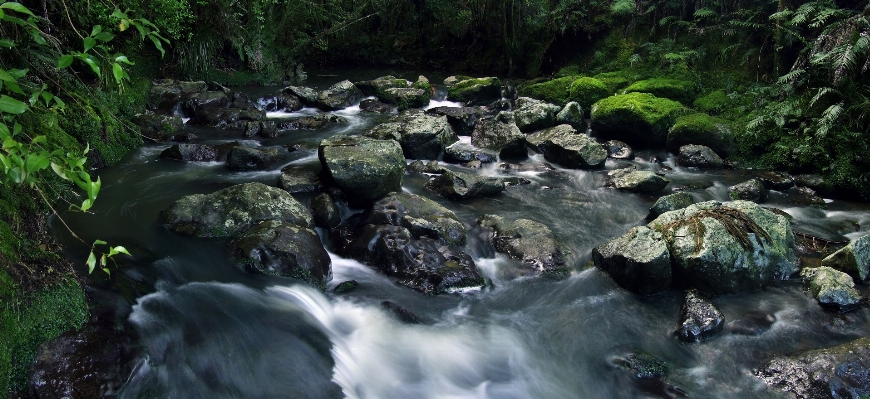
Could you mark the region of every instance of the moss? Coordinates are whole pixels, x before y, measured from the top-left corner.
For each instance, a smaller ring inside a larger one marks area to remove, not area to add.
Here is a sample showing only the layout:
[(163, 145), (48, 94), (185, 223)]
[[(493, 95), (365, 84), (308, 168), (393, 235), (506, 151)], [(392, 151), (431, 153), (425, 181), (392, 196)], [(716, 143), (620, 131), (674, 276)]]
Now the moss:
[(483, 78), (476, 78), (464, 79), (448, 88), (448, 98), (455, 101), (466, 102), (479, 100), (480, 98), (491, 99), (489, 98), (497, 99), (501, 94), (501, 82), (498, 78), (492, 77), (487, 77)]
[(639, 92), (652, 94), (658, 97), (666, 98), (686, 104), (691, 104), (695, 96), (695, 84), (689, 81), (674, 79), (653, 78), (636, 82), (627, 87), (624, 91), (626, 93)]
[(573, 76), (577, 76), (581, 75), (580, 73), (580, 69), (579, 65), (569, 65), (562, 68), (553, 76), (556, 78), (566, 77)]
[(615, 139), (622, 140), (634, 145), (665, 146), (668, 130), (679, 115), (685, 112), (685, 108), (679, 103), (665, 98), (659, 98), (649, 93), (630, 93), (608, 97), (599, 101), (592, 106), (591, 116), (593, 133), (599, 138)]
[(609, 72), (597, 74), (593, 78), (597, 79), (603, 83), (607, 87), (611, 94), (623, 89), (629, 85), (634, 80), (626, 71), (612, 71), (614, 72)]
[(568, 97), (570, 101), (576, 101), (584, 110), (588, 110), (594, 103), (609, 96), (611, 92), (604, 83), (597, 79), (589, 77), (582, 77), (572, 82), (568, 90)]
[(577, 78), (575, 75), (556, 79), (545, 82), (528, 85), (520, 89), (519, 93), (520, 95), (537, 99), (562, 106), (566, 104), (571, 100), (568, 92), (571, 85)]
[(718, 115), (726, 111), (729, 105), (730, 100), (723, 90), (716, 90), (698, 98), (692, 104), (694, 108), (702, 112), (714, 115)]
[(667, 149), (676, 153), (682, 145), (694, 144), (708, 146), (720, 155), (727, 156), (734, 151), (734, 142), (732, 130), (732, 122), (702, 113), (694, 113), (677, 118), (674, 124), (668, 132)]

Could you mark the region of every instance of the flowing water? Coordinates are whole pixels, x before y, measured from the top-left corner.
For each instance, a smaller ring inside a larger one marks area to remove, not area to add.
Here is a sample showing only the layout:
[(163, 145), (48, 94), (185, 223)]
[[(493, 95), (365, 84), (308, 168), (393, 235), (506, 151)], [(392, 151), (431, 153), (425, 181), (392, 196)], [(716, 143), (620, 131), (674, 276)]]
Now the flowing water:
[[(221, 163), (187, 163), (158, 159), (166, 144), (146, 144), (120, 165), (100, 171), (104, 186), (93, 215), (67, 214), (64, 219), (87, 240), (101, 238), (134, 251), (134, 260), (122, 260), (111, 276), (93, 275), (90, 290), (99, 301), (116, 312), (119, 327), (133, 330), (145, 355), (120, 396), (126, 398), (438, 398), (634, 398), (678, 396), (680, 390), (693, 398), (781, 398), (751, 374), (770, 356), (837, 344), (870, 334), (870, 312), (865, 308), (843, 315), (825, 311), (803, 291), (799, 281), (785, 281), (755, 292), (713, 298), (728, 322), (737, 326), (773, 316), (776, 321), (760, 335), (723, 334), (699, 344), (683, 344), (673, 336), (683, 293), (676, 291), (643, 298), (619, 288), (603, 273), (589, 266), (591, 249), (643, 223), (654, 197), (603, 189), (604, 171), (529, 168), (528, 172), (509, 172), (492, 163), (474, 173), (528, 179), (532, 183), (511, 187), (498, 196), (459, 202), (445, 200), (424, 189), (426, 175), (405, 175), (403, 190), (431, 198), (451, 209), (470, 227), (467, 251), (492, 285), (481, 291), (429, 297), (399, 286), (364, 264), (332, 254), (333, 278), (326, 293), (287, 278), (247, 274), (230, 263), (225, 239), (186, 238), (159, 225), (158, 214), (182, 196), (253, 181), (276, 185), (281, 167), (290, 164), (317, 165), (316, 142), (334, 134), (361, 133), (386, 117), (364, 114), (356, 107), (337, 112), (351, 122), (319, 131), (284, 131), (278, 138), (245, 140), (245, 144), (267, 147), (309, 142), (265, 172), (231, 172)], [(486, 213), (537, 220), (549, 226), (567, 247), (572, 274), (562, 279), (520, 276), (511, 260), (490, 251), (472, 225)], [(870, 230), (870, 206), (831, 200), (828, 211), (791, 205), (788, 194), (772, 192), (768, 204), (792, 214), (796, 230), (833, 240), (856, 238)], [(728, 200), (727, 187), (748, 178), (735, 171), (698, 171), (681, 168), (666, 153), (642, 153), (634, 162), (608, 160), (607, 170), (633, 163), (640, 169), (667, 170), (670, 185), (664, 191), (697, 184), (707, 188), (689, 191), (696, 200)], [(660, 387), (646, 387), (616, 365), (628, 353), (651, 353), (670, 364), (670, 372)], [(241, 140), (241, 132), (188, 127), (205, 145)], [(417, 314), (422, 324), (404, 324), (380, 305), (387, 299)], [(330, 292), (339, 282), (353, 279), (361, 286), (342, 296)], [(312, 85), (321, 87), (350, 76), (313, 78)], [(77, 246), (56, 222), (55, 233), (73, 249)], [(535, 155), (523, 164), (543, 165), (543, 157)], [(303, 109), (293, 115), (313, 114), (314, 109)], [(270, 119), (294, 116), (272, 112)], [(83, 259), (80, 249), (70, 255)], [(438, 105), (459, 105), (438, 100)]]

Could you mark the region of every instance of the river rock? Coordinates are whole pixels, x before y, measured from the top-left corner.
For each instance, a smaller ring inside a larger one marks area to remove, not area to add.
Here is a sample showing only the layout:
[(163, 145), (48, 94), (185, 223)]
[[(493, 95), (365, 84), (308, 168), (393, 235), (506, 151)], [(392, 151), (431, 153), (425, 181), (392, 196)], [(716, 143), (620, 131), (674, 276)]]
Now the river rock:
[(497, 152), (481, 149), (460, 141), (448, 146), (445, 150), (443, 161), (450, 163), (465, 163), (473, 161), (478, 161), (482, 163), (492, 163), (496, 161), (499, 154)]
[(603, 144), (603, 146), (608, 153), (608, 158), (618, 159), (622, 159), (629, 160), (634, 159), (634, 153), (632, 148), (627, 144), (621, 141), (615, 140), (610, 140)]
[(794, 356), (777, 356), (756, 371), (755, 375), (764, 381), (768, 386), (782, 390), (797, 399), (832, 399), (865, 397), (870, 395), (870, 337), (863, 337), (851, 342), (830, 348), (811, 350)]
[(259, 122), (247, 122), (244, 127), (243, 136), (248, 138), (253, 137), (259, 134), (261, 126)]
[(196, 94), (203, 92), (207, 90), (207, 85), (204, 81), (188, 82), (181, 82), (168, 79), (156, 80), (152, 82), (152, 86), (149, 91), (149, 97), (147, 105), (148, 109), (158, 111), (165, 113), (172, 113), (179, 106), (180, 102)]
[(591, 109), (591, 126), (594, 136), (601, 141), (612, 140), (624, 141), (633, 146), (660, 148), (665, 147), (668, 129), (672, 126), (678, 115), (686, 110), (680, 103), (646, 93), (629, 93), (607, 97), (596, 102)]
[(363, 96), (362, 92), (348, 80), (344, 80), (331, 86), (327, 89), (318, 93), (316, 103), (318, 107), (328, 110), (339, 110), (357, 104)]
[(716, 201), (707, 201), (663, 214), (648, 224), (651, 229), (661, 232), (667, 241), (671, 256), (674, 281), (697, 288), (702, 292), (713, 295), (734, 293), (758, 289), (774, 281), (786, 279), (796, 271), (794, 260), (794, 236), (788, 218), (774, 213), (748, 201), (735, 201), (723, 204)]
[(303, 105), (301, 100), (294, 95), (285, 93), (280, 93), (273, 95), (261, 96), (257, 101), (259, 106), (265, 111), (270, 112), (281, 111), (290, 112), (302, 109)]
[(312, 116), (305, 116), (281, 121), (277, 123), (277, 128), (283, 130), (317, 130), (338, 124), (347, 124), (349, 123), (347, 119), (341, 116), (329, 113), (323, 113)]
[(578, 134), (574, 128), (567, 124), (563, 124), (528, 136), (527, 140), (530, 146), (538, 152), (544, 155), (545, 159), (567, 168), (578, 169), (594, 169), (603, 168), (607, 157), (607, 151), (598, 143), (584, 134)]
[(378, 140), (362, 137), (347, 136), (337, 135), (323, 140), (318, 149), (318, 156), (327, 177), (344, 192), (352, 206), (361, 206), (385, 196), (390, 192), (401, 191), (402, 181), (406, 164), (400, 144), (393, 140)]
[(448, 123), (445, 117), (431, 116), (418, 110), (402, 112), (388, 121), (374, 127), (365, 134), (366, 137), (382, 140), (395, 140), (400, 144), (405, 157), (411, 159), (440, 159), (443, 155), (445, 147), (457, 141), (458, 138)]
[(680, 321), (676, 332), (675, 333), (680, 340), (686, 342), (699, 342), (708, 339), (722, 331), (724, 326), (724, 317), (720, 311), (707, 299), (702, 296), (695, 290), (688, 290), (686, 294), (683, 304), (680, 311)]
[(311, 200), (311, 208), (313, 216), (314, 225), (317, 227), (326, 228), (333, 228), (339, 225), (341, 221), (340, 211), (335, 204), (333, 197), (328, 193), (320, 193)]
[(438, 161), (434, 160), (431, 160), (425, 163), (421, 160), (416, 160), (407, 165), (406, 170), (410, 173), (433, 174), (439, 174), (443, 173), (446, 169), (440, 165)]
[(705, 169), (712, 169), (721, 168), (724, 166), (724, 162), (713, 150), (708, 147), (699, 145), (688, 145), (680, 147), (678, 158), (678, 164), (687, 167), (695, 167)]
[(388, 311), (396, 317), (400, 321), (406, 324), (421, 324), (421, 318), (406, 308), (399, 305), (391, 301), (383, 301), (381, 304), (382, 308)]
[(829, 307), (843, 311), (851, 310), (860, 305), (862, 297), (854, 287), (854, 283), (851, 277), (847, 274), (828, 267), (819, 267), (817, 268), (806, 268), (802, 270), (800, 274), (807, 288), (812, 296), (823, 306)]
[(848, 273), (863, 283), (870, 282), (870, 235), (866, 235), (852, 241), (846, 246), (823, 259), (820, 265), (830, 267), (840, 271)]
[(736, 147), (735, 139), (731, 127), (732, 122), (713, 117), (703, 113), (696, 113), (678, 117), (668, 132), (666, 148), (671, 152), (678, 152), (680, 147), (691, 144), (708, 146), (716, 153), (726, 157), (733, 153)]
[(452, 211), (437, 203), (427, 198), (413, 194), (402, 192), (398, 192), (381, 199), (372, 204), (361, 217), (361, 223), (366, 224), (382, 225), (387, 224), (405, 227), (411, 233), (414, 238), (425, 237), (440, 240), (447, 244), (461, 246), (466, 244), (466, 230), (465, 226)]
[(284, 190), (259, 183), (247, 183), (226, 188), (210, 194), (196, 194), (182, 197), (161, 214), (161, 222), (170, 229), (184, 234), (200, 237), (232, 237), (264, 221), (277, 220), (309, 228), (313, 227), (312, 216), (307, 208), (302, 205)]
[(316, 106), (318, 98), (318, 93), (313, 89), (308, 87), (300, 86), (289, 86), (283, 90), (284, 93), (292, 95), (298, 98), (304, 105), (311, 106)]
[[(793, 176), (794, 182), (796, 185), (810, 188), (822, 197), (830, 198), (838, 196), (838, 191), (834, 184), (824, 177), (817, 174), (801, 174)], [(844, 195), (840, 195), (841, 198)]]
[(448, 85), (448, 100), (465, 103), (467, 105), (483, 105), (497, 100), (501, 98), (501, 82), (498, 78), (492, 77), (484, 78), (469, 78), (457, 79), (452, 84)]
[(508, 220), (498, 215), (486, 215), (477, 221), (480, 226), (492, 229), (489, 238), (495, 250), (521, 262), (524, 267), (536, 273), (561, 274), (568, 272), (565, 265), (563, 247), (554, 234), (546, 225), (532, 220), (522, 218), (513, 220)]
[(648, 219), (652, 220), (667, 212), (685, 208), (693, 204), (694, 200), (690, 194), (682, 192), (672, 194), (663, 196), (658, 199), (650, 209), (648, 216)]
[[(230, 100), (225, 92), (221, 91), (207, 91), (193, 94), (183, 100), (180, 104), (181, 110), (184, 114), (192, 117), (203, 113), (208, 109), (215, 109), (227, 107), (230, 102)], [(240, 107), (232, 107), (235, 108), (242, 108)]]
[(669, 289), (672, 281), (670, 254), (666, 242), (661, 234), (644, 226), (639, 226), (631, 229), (628, 233), (592, 250), (592, 259), (596, 267), (608, 273), (621, 287), (641, 295), (652, 295)]
[(389, 75), (370, 80), (357, 82), (353, 84), (366, 96), (375, 96), (382, 99), (385, 94), (385, 90), (393, 88), (408, 88), (412, 84), (408, 80), (394, 77), (396, 76)]
[(431, 108), (425, 112), (429, 114), (445, 116), (448, 122), (456, 133), (461, 136), (470, 136), (474, 129), (475, 123), (484, 116), (483, 110), (479, 107), (452, 107), (443, 106)]
[(212, 127), (223, 129), (232, 129), (243, 130), (249, 121), (259, 121), (265, 118), (265, 112), (256, 109), (248, 110), (233, 108), (209, 108), (193, 116), (187, 123), (203, 126)]
[(436, 192), (443, 197), (454, 200), (466, 199), (481, 196), (485, 196), (497, 194), (504, 190), (504, 182), (501, 178), (479, 176), (466, 173), (447, 170), (442, 175), (427, 182), (425, 187)]
[(218, 150), (215, 148), (207, 145), (199, 144), (192, 144), (178, 143), (180, 144), (175, 144), (161, 152), (160, 156), (161, 158), (191, 162), (208, 162), (217, 160), (218, 156)]
[(789, 203), (800, 206), (805, 206), (820, 209), (827, 209), (827, 203), (823, 198), (819, 197), (815, 191), (808, 187), (800, 186), (796, 186), (789, 189), (789, 193), (793, 194), (789, 199)]
[(140, 129), (143, 136), (158, 141), (166, 141), (174, 134), (184, 128), (184, 123), (181, 117), (177, 115), (168, 115), (156, 114), (150, 111), (144, 113), (136, 114), (132, 120)]
[(758, 203), (762, 203), (767, 199), (768, 193), (762, 182), (757, 179), (750, 179), (748, 181), (735, 185), (729, 187), (729, 195), (732, 200), (744, 200)]
[(257, 225), (237, 237), (230, 242), (236, 264), (245, 271), (289, 277), (302, 280), (323, 289), (326, 283), (332, 279), (331, 260), (323, 246), (317, 233), (310, 228), (275, 220), (268, 220)]
[(575, 101), (570, 101), (555, 115), (555, 124), (567, 124), (579, 131), (586, 132), (586, 122), (584, 118), (583, 108)]
[(319, 178), (319, 172), (310, 168), (291, 164), (281, 169), (281, 175), (278, 182), (278, 187), (283, 189), (292, 194), (303, 193), (309, 193), (321, 190), (323, 186)]
[(668, 179), (651, 171), (639, 171), (632, 167), (608, 171), (606, 186), (620, 190), (641, 193), (655, 193), (660, 191), (670, 183)]
[(359, 105), (361, 112), (374, 113), (385, 114), (394, 113), (398, 111), (398, 107), (394, 105), (384, 103), (376, 99), (369, 98), (361, 101)]
[(555, 126), (555, 115), (562, 109), (558, 106), (528, 97), (519, 97), (516, 102), (516, 106), (513, 111), (516, 124), (520, 131), (525, 133), (529, 133)]
[(503, 122), (497, 119), (483, 119), (477, 121), (471, 136), (471, 144), (476, 147), (498, 152), (499, 157), (506, 159), (523, 159), (528, 156), (526, 148), (526, 137), (518, 128), (515, 124)]
[(762, 171), (756, 171), (751, 174), (762, 183), (767, 190), (786, 191), (794, 187), (794, 181), (790, 175), (784, 172)]
[(231, 149), (227, 156), (227, 166), (230, 170), (239, 171), (265, 170), (276, 162), (280, 157), (278, 148), (266, 148), (262, 149), (239, 146)]
[(386, 102), (392, 104), (396, 104), (400, 111), (412, 108), (419, 108), (424, 107), (429, 104), (431, 97), (431, 92), (427, 85), (426, 89), (410, 87), (408, 88), (390, 88), (385, 90), (382, 99)]

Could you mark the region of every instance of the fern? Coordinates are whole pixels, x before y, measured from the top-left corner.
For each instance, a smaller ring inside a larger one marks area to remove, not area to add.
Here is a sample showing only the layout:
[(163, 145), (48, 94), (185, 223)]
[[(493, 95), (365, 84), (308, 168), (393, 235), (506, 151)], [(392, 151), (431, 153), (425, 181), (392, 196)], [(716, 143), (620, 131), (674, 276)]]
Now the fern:
[(626, 15), (634, 13), (636, 9), (636, 5), (634, 0), (615, 0), (611, 6), (611, 12), (617, 15)]
[(833, 93), (839, 94), (840, 93), (836, 90), (832, 88), (828, 87), (822, 87), (824, 88), (819, 88), (819, 89), (816, 95), (811, 99), (809, 103), (809, 107), (811, 107), (826, 94)]
[(778, 78), (777, 83), (782, 84), (788, 84), (793, 83), (799, 79), (807, 72), (803, 69), (797, 69), (792, 71)]
[(816, 134), (818, 138), (824, 138), (833, 127), (837, 120), (844, 111), (843, 102), (829, 106), (822, 114), (822, 116), (817, 123), (818, 127)]
[(717, 13), (711, 9), (706, 7), (704, 8), (698, 9), (694, 14), (694, 18), (697, 20), (708, 18), (712, 19), (718, 17)]

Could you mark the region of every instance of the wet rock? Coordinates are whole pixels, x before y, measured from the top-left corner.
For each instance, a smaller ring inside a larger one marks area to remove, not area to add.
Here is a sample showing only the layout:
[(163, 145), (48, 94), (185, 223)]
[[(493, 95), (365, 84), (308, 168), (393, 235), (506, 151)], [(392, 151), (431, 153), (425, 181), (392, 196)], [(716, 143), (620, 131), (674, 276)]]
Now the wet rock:
[(399, 143), (393, 140), (376, 140), (368, 138), (337, 135), (322, 141), (318, 150), (318, 156), (328, 179), (341, 189), (346, 195), (352, 206), (362, 206), (385, 196), (391, 192), (401, 191), (402, 181), (406, 164)]
[(394, 113), (398, 111), (398, 107), (394, 105), (383, 103), (376, 99), (366, 99), (361, 101), (359, 105), (362, 112), (375, 113), (383, 114)]
[(230, 170), (239, 171), (265, 170), (276, 162), (280, 157), (278, 149), (274, 148), (269, 148), (261, 149), (239, 146), (231, 149), (227, 156), (227, 166)]
[(259, 122), (247, 122), (243, 132), (243, 136), (248, 138), (256, 136), (260, 133), (261, 126)]
[(204, 112), (209, 109), (215, 109), (227, 107), (229, 100), (227, 94), (222, 91), (204, 91), (206, 92), (196, 93), (183, 100), (180, 105), (184, 114), (191, 116), (195, 116)]
[(788, 218), (769, 211), (752, 202), (736, 201), (724, 204), (714, 201), (707, 201), (663, 214), (651, 222), (647, 226), (662, 233), (667, 241), (671, 256), (674, 282), (694, 287), (707, 294), (718, 295), (758, 289), (774, 281), (786, 279), (796, 271), (794, 263), (794, 235)]
[(218, 150), (215, 148), (207, 145), (199, 144), (190, 144), (180, 143), (172, 146), (161, 152), (160, 156), (161, 158), (192, 162), (208, 162), (217, 160), (218, 156)]
[(169, 229), (183, 234), (201, 237), (232, 237), (264, 221), (277, 220), (309, 228), (313, 227), (312, 215), (309, 210), (284, 190), (259, 183), (248, 183), (234, 186), (209, 194), (196, 194), (182, 197), (161, 214), (161, 222)]
[(854, 287), (854, 283), (851, 277), (847, 274), (833, 269), (829, 267), (820, 267), (816, 268), (805, 268), (800, 273), (805, 285), (813, 297), (823, 306), (833, 308), (842, 311), (848, 311), (853, 309), (861, 304), (862, 297)]
[(827, 209), (827, 205), (826, 201), (817, 195), (815, 191), (807, 187), (794, 187), (788, 190), (791, 193), (795, 195), (789, 198), (789, 202), (795, 205), (804, 206), (820, 209)]
[(147, 110), (144, 114), (135, 114), (133, 121), (140, 128), (141, 132), (144, 136), (157, 141), (164, 141), (177, 132), (183, 129), (184, 123), (181, 117), (176, 115), (166, 115), (156, 114)]
[(278, 187), (283, 189), (290, 193), (309, 193), (321, 190), (323, 186), (319, 178), (319, 171), (306, 167), (295, 165), (289, 165), (281, 169), (281, 175), (278, 182)]
[(385, 102), (397, 105), (399, 111), (406, 110), (412, 108), (419, 108), (427, 106), (429, 104), (431, 97), (431, 91), (427, 86), (425, 89), (419, 88), (390, 88), (385, 90), (382, 98)]
[(418, 111), (406, 111), (392, 118), (388, 121), (374, 127), (365, 134), (366, 137), (382, 140), (395, 140), (400, 144), (405, 157), (411, 159), (440, 159), (443, 155), (445, 147), (459, 140), (448, 123), (445, 117), (432, 116)]
[(526, 141), (526, 137), (513, 123), (506, 123), (496, 119), (483, 119), (477, 121), (471, 136), (471, 144), (476, 147), (492, 151), (498, 152), (499, 157), (506, 159), (522, 159), (527, 158)]
[(279, 94), (260, 97), (257, 101), (259, 107), (268, 112), (282, 111), (289, 112), (300, 110), (303, 106), (302, 101), (294, 95), (285, 93), (279, 93)]
[(767, 199), (768, 193), (762, 182), (757, 179), (749, 179), (751, 180), (735, 185), (729, 187), (729, 195), (732, 200), (744, 200), (758, 203), (762, 203)]
[(326, 113), (328, 114), (319, 114), (312, 116), (305, 116), (281, 121), (276, 124), (277, 128), (283, 130), (317, 130), (338, 124), (345, 124), (349, 123), (347, 119), (341, 116)]
[(504, 181), (495, 177), (486, 177), (448, 170), (440, 176), (427, 182), (425, 187), (448, 199), (457, 200), (497, 194), (504, 190)]
[(498, 156), (497, 152), (477, 148), (471, 145), (461, 142), (457, 142), (445, 148), (443, 160), (449, 163), (465, 163), (473, 161), (478, 161), (481, 163), (491, 163), (496, 161)]
[(660, 191), (670, 183), (668, 179), (653, 172), (649, 171), (639, 171), (632, 167), (608, 171), (606, 186), (620, 190), (641, 193), (655, 193)]
[(603, 144), (604, 148), (608, 153), (608, 158), (618, 159), (622, 159), (629, 160), (634, 159), (634, 153), (632, 148), (627, 144), (623, 142), (616, 140), (610, 140)]
[(651, 220), (667, 212), (685, 208), (693, 204), (694, 200), (690, 194), (683, 192), (679, 192), (677, 193), (663, 196), (658, 199), (651, 208), (647, 218)]
[(769, 190), (786, 191), (793, 187), (794, 187), (794, 182), (791, 176), (783, 172), (759, 171), (752, 174), (755, 178), (762, 182), (765, 188)]
[(201, 81), (193, 82), (182, 82), (166, 79), (162, 80), (155, 80), (149, 92), (149, 96), (147, 108), (151, 110), (158, 110), (167, 113), (172, 113), (174, 109), (178, 106), (180, 102), (196, 94), (206, 91), (207, 87), (206, 83)]
[(586, 132), (586, 123), (583, 111), (580, 105), (576, 101), (571, 101), (564, 106), (555, 116), (555, 125), (563, 124), (567, 124), (579, 131)]
[(466, 230), (465, 226), (452, 211), (427, 198), (413, 194), (402, 192), (398, 192), (381, 199), (372, 204), (361, 217), (361, 223), (366, 224), (383, 225), (387, 224), (405, 227), (411, 233), (414, 238), (427, 237), (440, 240), (448, 244), (461, 246), (466, 244)]
[(341, 221), (340, 213), (332, 197), (329, 193), (320, 193), (311, 200), (311, 208), (313, 216), (314, 225), (317, 227), (326, 228), (333, 228), (338, 226)]
[(628, 233), (592, 250), (592, 259), (596, 267), (608, 273), (621, 287), (641, 295), (652, 295), (669, 289), (672, 281), (670, 254), (665, 240), (661, 233), (640, 225), (631, 229)]
[(340, 283), (334, 288), (333, 292), (336, 294), (344, 294), (349, 292), (359, 287), (361, 285), (355, 280), (347, 280), (349, 281), (344, 281)]
[(779, 389), (792, 395), (798, 399), (828, 399), (864, 397), (870, 395), (870, 337), (864, 337), (848, 343), (833, 347), (808, 351), (794, 356), (777, 356), (756, 371), (755, 375), (764, 381), (768, 386)]
[(686, 342), (699, 342), (708, 339), (722, 331), (724, 326), (724, 317), (718, 309), (708, 300), (702, 296), (695, 290), (688, 290), (680, 311), (679, 325), (675, 333), (680, 340)]
[(465, 103), (467, 105), (483, 105), (497, 100), (501, 98), (501, 81), (497, 78), (493, 77), (479, 78), (457, 77), (449, 85), (446, 78), (445, 83), (448, 87), (448, 100)]
[(396, 88), (407, 88), (411, 86), (411, 82), (405, 79), (397, 78), (391, 75), (387, 75), (371, 80), (356, 82), (354, 84), (365, 96), (375, 96), (382, 99), (387, 89)]
[(673, 125), (668, 131), (666, 148), (671, 152), (678, 152), (682, 146), (693, 144), (706, 146), (712, 149), (715, 153), (727, 156), (735, 151), (736, 144), (730, 121), (712, 117), (703, 113), (696, 113), (678, 117)]
[(542, 101), (527, 97), (519, 97), (516, 102), (516, 106), (513, 111), (517, 127), (524, 133), (529, 133), (555, 126), (555, 116), (561, 109), (559, 106)]
[(834, 184), (824, 178), (823, 176), (814, 174), (801, 174), (793, 176), (794, 182), (796, 185), (810, 188), (820, 196), (829, 198), (836, 197), (842, 197), (843, 195), (838, 196), (838, 192)]
[(292, 95), (298, 98), (304, 105), (311, 106), (316, 106), (318, 98), (318, 93), (313, 89), (308, 87), (298, 86), (289, 86), (284, 89), (284, 93)]
[(669, 370), (667, 363), (649, 354), (643, 353), (632, 353), (622, 358), (617, 358), (614, 364), (632, 373), (637, 378), (659, 378), (664, 377), (668, 374)]
[(318, 93), (316, 103), (319, 108), (330, 110), (339, 110), (357, 104), (363, 96), (362, 92), (348, 80), (344, 80), (331, 86), (327, 89)]
[(383, 301), (381, 305), (386, 310), (387, 310), (395, 316), (402, 322), (408, 324), (420, 324), (421, 322), (419, 317), (407, 309), (394, 303), (390, 301)]
[(445, 116), (447, 120), (457, 135), (464, 136), (470, 136), (474, 129), (475, 123), (484, 116), (483, 110), (479, 107), (449, 107), (444, 106), (431, 108), (425, 112), (429, 114)]
[(247, 94), (242, 92), (233, 92), (230, 97), (231, 97), (231, 101), (228, 108), (235, 108), (249, 110), (258, 109), (258, 103)]
[(599, 144), (584, 134), (578, 134), (576, 130), (568, 125), (560, 125), (528, 136), (527, 140), (530, 147), (543, 154), (545, 159), (567, 168), (580, 169), (594, 169), (603, 168), (607, 157), (607, 151)]
[(265, 112), (254, 109), (248, 110), (233, 108), (215, 108), (213, 109), (207, 109), (191, 118), (188, 123), (202, 126), (213, 127), (223, 129), (235, 129), (240, 130), (244, 129), (249, 121), (259, 121), (265, 118)]
[(190, 133), (181, 133), (183, 134), (178, 134), (171, 136), (171, 141), (175, 142), (184, 143), (189, 142), (195, 140), (199, 138), (197, 135)]
[(553, 166), (547, 163), (502, 163), (498, 165), (500, 170), (507, 172), (551, 172), (556, 170)]
[(260, 127), (259, 136), (266, 138), (276, 138), (278, 135), (278, 130), (277, 125), (275, 121), (260, 121)]
[(724, 161), (711, 149), (709, 147), (697, 145), (687, 145), (679, 148), (678, 163), (680, 166), (691, 167), (695, 167), (705, 169), (711, 169), (722, 168), (724, 165)]
[(837, 270), (848, 273), (856, 278), (863, 283), (870, 282), (870, 235), (866, 235), (852, 241), (844, 247), (823, 259), (820, 265), (830, 267)]
[(686, 110), (680, 103), (645, 93), (629, 93), (607, 97), (595, 103), (591, 109), (591, 126), (594, 136), (601, 141), (618, 140), (626, 142), (631, 145), (658, 148), (664, 147), (666, 142), (668, 130), (673, 124), (677, 116)]
[(564, 261), (563, 247), (554, 234), (546, 225), (529, 219), (522, 219), (508, 220), (498, 215), (486, 215), (477, 221), (480, 226), (492, 229), (489, 239), (497, 252), (503, 253), (511, 258), (522, 262), (523, 266), (536, 273), (559, 274), (567, 273), (567, 268)]
[(323, 246), (317, 233), (312, 229), (281, 221), (269, 220), (255, 226), (230, 242), (236, 264), (245, 271), (289, 277), (305, 281), (317, 287), (324, 288), (326, 283), (332, 279), (331, 260)]
[(420, 160), (416, 160), (407, 166), (406, 170), (411, 173), (439, 174), (443, 173), (446, 169), (441, 166), (436, 160), (432, 160), (425, 163)]

